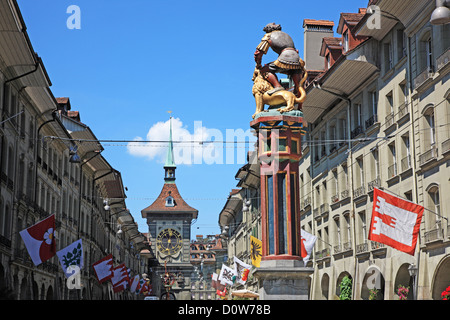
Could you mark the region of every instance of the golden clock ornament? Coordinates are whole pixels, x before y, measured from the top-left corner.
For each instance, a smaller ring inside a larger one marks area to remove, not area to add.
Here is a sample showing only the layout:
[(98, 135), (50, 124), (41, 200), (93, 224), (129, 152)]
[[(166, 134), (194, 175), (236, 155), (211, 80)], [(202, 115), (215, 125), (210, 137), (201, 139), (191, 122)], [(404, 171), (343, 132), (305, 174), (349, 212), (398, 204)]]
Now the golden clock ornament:
[(157, 249), (162, 253), (166, 255), (174, 255), (181, 250), (183, 245), (183, 241), (180, 233), (176, 230), (169, 228), (161, 231), (157, 236), (156, 241)]

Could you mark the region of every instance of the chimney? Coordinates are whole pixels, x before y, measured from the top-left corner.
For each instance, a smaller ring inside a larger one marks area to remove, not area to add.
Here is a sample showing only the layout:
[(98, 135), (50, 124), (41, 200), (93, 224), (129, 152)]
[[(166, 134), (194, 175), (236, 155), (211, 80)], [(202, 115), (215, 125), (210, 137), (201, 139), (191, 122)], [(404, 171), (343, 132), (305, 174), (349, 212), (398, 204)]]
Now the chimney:
[(323, 58), (320, 54), (322, 43), (322, 39), (325, 37), (333, 37), (334, 35), (333, 27), (335, 22), (327, 20), (320, 20), (306, 19), (303, 21), (304, 35), (304, 51), (303, 58), (304, 56), (305, 66), (306, 70), (324, 70), (324, 63)]

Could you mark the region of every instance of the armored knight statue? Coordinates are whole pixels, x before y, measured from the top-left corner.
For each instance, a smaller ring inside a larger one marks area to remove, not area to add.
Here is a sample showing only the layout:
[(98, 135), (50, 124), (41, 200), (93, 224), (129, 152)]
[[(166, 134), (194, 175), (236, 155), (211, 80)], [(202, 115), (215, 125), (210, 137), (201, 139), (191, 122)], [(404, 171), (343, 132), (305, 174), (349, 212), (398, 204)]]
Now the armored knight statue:
[[(304, 62), (300, 57), (298, 51), (295, 47), (292, 38), (286, 33), (281, 30), (281, 25), (272, 23), (266, 25), (263, 29), (266, 33), (257, 47), (254, 56), (256, 67), (267, 81), (273, 86), (272, 90), (268, 92), (269, 95), (284, 89), (279, 82), (276, 73), (280, 73), (287, 74), (292, 80), (294, 84), (294, 93), (296, 97), (300, 97), (301, 93), (299, 89), (302, 75), (304, 68)], [(267, 53), (269, 48), (270, 48), (279, 55), (278, 59), (263, 66), (261, 64), (262, 56)]]

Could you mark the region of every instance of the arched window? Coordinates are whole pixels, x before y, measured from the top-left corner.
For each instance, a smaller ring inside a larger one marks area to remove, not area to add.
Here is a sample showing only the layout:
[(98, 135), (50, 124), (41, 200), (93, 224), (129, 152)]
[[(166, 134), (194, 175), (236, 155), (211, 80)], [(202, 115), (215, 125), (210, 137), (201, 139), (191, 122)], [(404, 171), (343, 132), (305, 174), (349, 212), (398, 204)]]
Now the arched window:
[(440, 215), (441, 210), (440, 209), (440, 203), (439, 186), (435, 184), (434, 184), (427, 188), (427, 191), (429, 196), (428, 203), (427, 207), (431, 210), (436, 213), (437, 220), (441, 219), (437, 216)]
[(440, 200), (439, 187), (437, 184), (433, 183), (426, 189), (427, 193), (427, 199), (425, 199), (425, 205), (427, 209), (431, 211), (426, 216), (425, 224), (426, 228), (426, 232), (424, 234), (425, 238), (425, 242), (429, 242), (437, 240), (442, 239), (442, 229), (440, 211)]
[(419, 73), (423, 71), (428, 70), (428, 72), (433, 72), (434, 68), (433, 52), (432, 33), (431, 28), (427, 28), (429, 29), (424, 30), (421, 35), (419, 39)]
[(422, 164), (436, 157), (436, 142), (435, 109), (434, 105), (430, 104), (424, 108), (422, 125), (423, 127), (423, 146), (421, 158), (420, 162)]

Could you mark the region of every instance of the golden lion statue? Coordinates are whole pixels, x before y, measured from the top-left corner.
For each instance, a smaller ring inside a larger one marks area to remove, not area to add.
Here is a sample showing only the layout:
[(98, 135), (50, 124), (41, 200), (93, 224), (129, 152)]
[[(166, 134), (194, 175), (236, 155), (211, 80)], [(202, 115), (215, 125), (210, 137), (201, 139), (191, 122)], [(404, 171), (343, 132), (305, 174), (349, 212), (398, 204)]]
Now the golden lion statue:
[(252, 115), (253, 120), (257, 114), (261, 112), (265, 112), (264, 107), (266, 105), (272, 106), (283, 105), (287, 105), (284, 107), (276, 109), (281, 113), (288, 112), (294, 110), (301, 110), (302, 104), (306, 98), (306, 92), (304, 86), (307, 76), (307, 71), (304, 69), (304, 75), (300, 83), (299, 89), (300, 93), (300, 97), (296, 97), (293, 92), (284, 89), (277, 91), (270, 95), (267, 92), (275, 88), (262, 76), (259, 69), (255, 67), (252, 80), (254, 83), (252, 88), (252, 92), (255, 98), (256, 106), (256, 112)]

